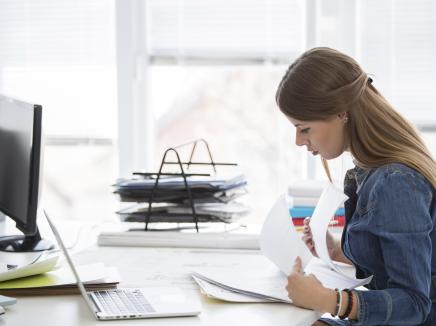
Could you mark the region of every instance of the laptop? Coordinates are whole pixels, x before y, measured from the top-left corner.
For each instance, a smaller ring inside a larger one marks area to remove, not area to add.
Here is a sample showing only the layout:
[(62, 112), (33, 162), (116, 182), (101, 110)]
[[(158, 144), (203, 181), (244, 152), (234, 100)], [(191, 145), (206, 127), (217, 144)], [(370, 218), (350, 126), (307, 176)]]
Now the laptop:
[(200, 312), (200, 305), (185, 297), (181, 291), (173, 288), (152, 288), (148, 289), (134, 288), (124, 288), (99, 291), (93, 291), (87, 292), (80, 278), (73, 262), (65, 246), (57, 229), (45, 211), (43, 212), (52, 230), (58, 244), (62, 250), (77, 282), (78, 287), (83, 298), (97, 320), (141, 319), (146, 318), (168, 317), (191, 316), (197, 316)]

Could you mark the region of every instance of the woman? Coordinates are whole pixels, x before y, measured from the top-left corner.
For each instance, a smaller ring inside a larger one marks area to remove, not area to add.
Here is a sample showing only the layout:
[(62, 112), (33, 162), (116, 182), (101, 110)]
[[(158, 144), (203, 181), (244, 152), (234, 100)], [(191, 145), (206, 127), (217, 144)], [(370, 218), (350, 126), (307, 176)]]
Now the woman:
[[(293, 272), (289, 275), (287, 289), (289, 296), (296, 305), (341, 317), (336, 319), (322, 318), (315, 325), (436, 325), (436, 292), (436, 163), (415, 129), (398, 113), (376, 89), (367, 75), (353, 59), (337, 51), (327, 48), (316, 48), (306, 52), (290, 66), (278, 88), (276, 98), (279, 108), (296, 128), (296, 144), (307, 148), (314, 155), (320, 155), (325, 169), (331, 181), (327, 160), (334, 159), (347, 150), (353, 156), (356, 167), (348, 171), (345, 178), (344, 191), (349, 198), (345, 203), (346, 224), (340, 241), (327, 234), (329, 252), (332, 259), (355, 265), (357, 278), (363, 278), (373, 275), (367, 291), (346, 289), (342, 291), (324, 288), (313, 275), (302, 274), (300, 258), (295, 261)], [(309, 223), (306, 223), (303, 239), (312, 253), (316, 256), (316, 246), (313, 242)]]

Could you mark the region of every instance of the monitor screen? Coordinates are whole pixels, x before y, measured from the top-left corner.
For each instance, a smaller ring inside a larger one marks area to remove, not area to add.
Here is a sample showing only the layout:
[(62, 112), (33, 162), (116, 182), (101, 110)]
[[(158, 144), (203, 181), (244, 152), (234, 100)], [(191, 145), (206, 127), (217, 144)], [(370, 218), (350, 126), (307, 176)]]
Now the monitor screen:
[(40, 106), (20, 101), (4, 96), (0, 95), (0, 211), (1, 211), (16, 222), (17, 228), (26, 234), (32, 234), (36, 232), (36, 225), (38, 194), (40, 154), (41, 146), (41, 119), (42, 109)]

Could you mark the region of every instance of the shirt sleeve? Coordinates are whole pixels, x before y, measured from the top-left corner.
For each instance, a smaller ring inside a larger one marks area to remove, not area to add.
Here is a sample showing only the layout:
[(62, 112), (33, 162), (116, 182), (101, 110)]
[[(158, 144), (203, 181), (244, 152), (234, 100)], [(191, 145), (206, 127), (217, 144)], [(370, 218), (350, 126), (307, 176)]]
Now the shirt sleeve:
[(357, 291), (359, 306), (358, 321), (351, 324), (356, 325), (418, 325), (425, 321), (431, 310), (430, 290), (431, 280), (432, 243), (430, 235), (433, 228), (433, 223), (430, 211), (432, 196), (432, 187), (421, 175), (407, 172), (395, 171), (380, 177), (371, 192), (369, 199), (373, 201), (375, 207), (368, 213), (367, 220), (378, 239), (384, 266), (388, 277), (386, 289), (379, 290)]

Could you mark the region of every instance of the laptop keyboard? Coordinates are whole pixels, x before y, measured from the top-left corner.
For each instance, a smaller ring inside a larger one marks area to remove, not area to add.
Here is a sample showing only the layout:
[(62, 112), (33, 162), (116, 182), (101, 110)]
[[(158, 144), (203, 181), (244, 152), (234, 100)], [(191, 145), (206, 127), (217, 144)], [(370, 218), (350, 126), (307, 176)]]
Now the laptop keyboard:
[(155, 310), (151, 305), (145, 298), (140, 290), (132, 289), (133, 290), (125, 289), (118, 289), (120, 290), (98, 291), (93, 292), (103, 310), (102, 312), (115, 315), (132, 315), (145, 314), (155, 312)]

